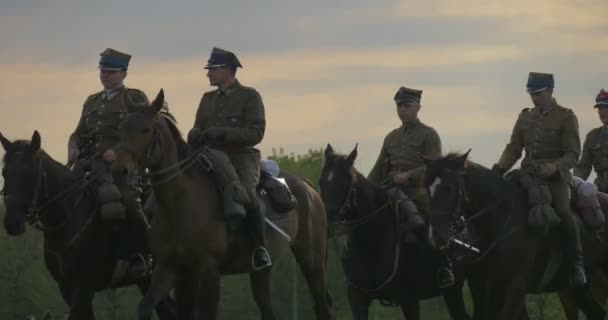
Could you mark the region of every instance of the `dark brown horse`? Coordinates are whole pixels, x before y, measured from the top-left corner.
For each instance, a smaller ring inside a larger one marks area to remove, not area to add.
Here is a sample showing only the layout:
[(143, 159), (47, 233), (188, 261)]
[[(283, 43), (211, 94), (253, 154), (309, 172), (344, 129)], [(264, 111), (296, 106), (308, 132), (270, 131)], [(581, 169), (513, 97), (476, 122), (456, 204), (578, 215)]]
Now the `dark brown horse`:
[[(525, 316), (525, 307), (524, 302), (526, 293), (554, 292), (568, 288), (568, 278), (565, 263), (560, 263), (562, 256), (558, 233), (541, 236), (530, 231), (527, 226), (528, 205), (525, 191), (514, 181), (506, 180), (492, 171), (467, 161), (468, 153), (461, 156), (452, 154), (442, 158), (427, 161), (426, 179), (431, 184), (433, 233), (436, 246), (447, 249), (463, 228), (480, 249), (481, 255), (475, 258), (475, 266), (469, 281), (473, 284), (474, 301), (476, 308), (475, 319), (487, 319), (510, 320)], [(605, 311), (592, 296), (589, 285), (569, 289), (577, 305), (590, 320), (604, 319)], [(593, 263), (592, 259), (587, 259), (587, 263)]]
[[(157, 261), (152, 278), (152, 285), (140, 305), (140, 319), (150, 319), (151, 310), (170, 289), (175, 287), (180, 319), (215, 319), (217, 314), (220, 278), (221, 274), (249, 273), (254, 299), (261, 312), (262, 319), (275, 319), (271, 304), (270, 285), (270, 271), (252, 272), (250, 257), (253, 247), (248, 237), (229, 233), (223, 217), (220, 195), (213, 178), (198, 162), (199, 156), (198, 150), (191, 150), (180, 134), (172, 120), (160, 112), (164, 101), (164, 94), (162, 90), (149, 107), (130, 113), (123, 124), (122, 144), (118, 151), (114, 169), (118, 171), (132, 170), (137, 163), (149, 168), (158, 210), (152, 221), (149, 236), (152, 251)], [(331, 319), (326, 273), (326, 216), (321, 198), (314, 189), (303, 180), (287, 173), (282, 173), (297, 200), (297, 207), (284, 218), (283, 229), (292, 241), (271, 228), (267, 228), (266, 241), (274, 261), (291, 249), (310, 287), (318, 319)]]
[[(5, 151), (2, 173), (4, 180), (3, 194), (6, 211), (4, 226), (8, 234), (15, 236), (23, 234), (26, 228), (26, 221), (44, 232), (44, 260), (47, 269), (57, 283), (64, 301), (70, 306), (69, 320), (87, 320), (94, 319), (92, 302), (96, 292), (108, 288), (118, 258), (117, 253), (116, 233), (110, 230), (109, 226), (101, 222), (93, 190), (87, 188), (87, 181), (77, 176), (65, 166), (55, 161), (41, 149), (41, 138), (37, 130), (32, 137), (31, 142), (23, 140), (12, 142), (0, 134), (0, 140)], [(173, 302), (165, 298), (156, 310), (161, 319), (176, 319)], [(135, 284), (144, 292), (148, 289), (149, 278), (137, 281), (126, 279), (113, 287), (120, 287)]]
[(443, 294), (451, 316), (455, 319), (470, 319), (465, 310), (462, 294), (462, 282), (442, 292), (438, 287), (436, 275), (441, 259), (438, 251), (434, 249), (425, 241), (418, 243), (405, 243), (403, 235), (400, 231), (398, 213), (392, 205), (384, 189), (366, 180), (353, 166), (357, 153), (356, 147), (348, 156), (336, 154), (329, 144), (325, 151), (324, 165), (320, 181), (322, 195), (331, 223), (335, 222), (345, 226), (347, 244), (342, 256), (342, 263), (348, 283), (347, 292), (353, 320), (367, 320), (369, 305), (374, 299), (400, 306), (406, 319), (411, 320), (420, 319), (419, 300), (431, 298)]

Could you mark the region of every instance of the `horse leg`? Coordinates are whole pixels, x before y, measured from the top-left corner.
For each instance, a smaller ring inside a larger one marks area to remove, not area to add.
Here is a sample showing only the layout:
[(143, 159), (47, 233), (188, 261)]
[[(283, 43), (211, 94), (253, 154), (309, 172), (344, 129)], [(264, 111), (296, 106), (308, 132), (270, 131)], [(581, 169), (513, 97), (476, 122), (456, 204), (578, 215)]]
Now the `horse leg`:
[(503, 320), (518, 319), (522, 312), (525, 308), (526, 285), (524, 277), (520, 274), (513, 277), (505, 287), (504, 294), (504, 302), (500, 311), (500, 317), (497, 319)]
[(559, 292), (559, 296), (562, 307), (563, 310), (567, 320), (578, 320), (579, 311), (574, 299), (571, 294), (569, 290), (564, 290)]
[(175, 293), (178, 311), (178, 319), (192, 319), (194, 310), (195, 302), (195, 297), (199, 293), (194, 291), (198, 290), (198, 282), (195, 290), (195, 276), (189, 273), (182, 271), (176, 281)]
[(71, 307), (69, 315), (67, 320), (94, 320), (95, 318), (93, 310), (92, 305), (94, 294), (93, 290), (81, 288), (78, 288), (72, 291)]
[[(325, 255), (323, 254), (326, 250), (319, 251), (313, 250), (309, 247), (300, 247), (295, 244), (292, 248), (292, 251), (299, 266), (305, 278), (314, 301), (315, 308), (315, 312), (317, 320), (324, 320), (332, 318), (331, 309), (331, 298), (327, 286), (326, 259)], [(321, 241), (319, 240), (310, 240), (313, 241)]]
[(199, 271), (198, 293), (196, 301), (200, 303), (195, 307), (195, 311), (193, 319), (215, 320), (217, 318), (220, 289), (220, 273), (218, 267), (205, 266)]
[(149, 286), (149, 287), (138, 307), (138, 318), (141, 320), (150, 320), (153, 312), (158, 303), (167, 297), (171, 289), (175, 283), (175, 275), (171, 270), (161, 263), (160, 263), (154, 268)]
[(473, 315), (473, 319), (478, 320), (488, 319), (486, 300), (487, 298), (486, 289), (486, 285), (484, 280), (482, 276), (478, 275), (473, 275), (468, 280), (468, 284), (472, 299), (474, 312)]
[[(177, 311), (175, 302), (168, 294), (155, 308), (157, 314), (160, 320), (168, 320), (177, 319)], [(150, 279), (146, 278), (146, 279), (141, 281), (137, 283), (137, 285), (142, 295), (145, 295), (148, 290), (150, 286)]]
[(410, 299), (407, 299), (404, 303), (403, 301), (400, 305), (402, 311), (402, 315), (404, 316), (406, 320), (420, 320), (420, 314), (419, 301), (414, 298)]
[(347, 297), (351, 310), (353, 316), (353, 320), (368, 320), (369, 308), (371, 302), (371, 298), (358, 290), (349, 283), (347, 290)]
[(276, 318), (273, 311), (271, 300), (271, 276), (270, 269), (266, 270), (250, 273), (250, 283), (253, 297), (260, 311), (262, 320), (275, 320)]
[(593, 294), (596, 299), (600, 304), (604, 305), (608, 296), (608, 280), (603, 270), (598, 269), (593, 272), (590, 278), (591, 278), (591, 286)]
[(471, 320), (471, 318), (466, 311), (462, 290), (463, 283), (464, 282), (460, 281), (453, 286), (443, 289), (442, 295), (447, 306), (450, 315), (453, 319), (458, 320)]
[(573, 298), (577, 305), (583, 312), (586, 316), (588, 320), (603, 320), (605, 316), (606, 312), (603, 308), (602, 305), (597, 302), (593, 296), (589, 284), (579, 286), (575, 288), (570, 289)]

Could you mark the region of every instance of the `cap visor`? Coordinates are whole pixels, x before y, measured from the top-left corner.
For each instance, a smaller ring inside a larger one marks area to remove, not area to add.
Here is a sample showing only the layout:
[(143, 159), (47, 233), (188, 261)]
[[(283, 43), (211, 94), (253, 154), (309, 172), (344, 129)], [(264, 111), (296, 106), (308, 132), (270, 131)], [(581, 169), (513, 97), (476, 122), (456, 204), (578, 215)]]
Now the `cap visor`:
[(97, 67), (99, 68), (97, 69), (104, 70), (115, 71), (119, 70), (123, 70), (124, 69), (120, 67), (116, 67), (102, 66), (101, 65)]
[(604, 107), (608, 107), (608, 101), (601, 101), (603, 102), (599, 102), (594, 105), (594, 108)]
[(527, 88), (527, 92), (530, 93), (534, 93), (541, 92), (548, 89), (548, 87), (545, 87), (541, 88)]
[(205, 69), (209, 69), (223, 67), (227, 66), (224, 64), (208, 64), (203, 68)]

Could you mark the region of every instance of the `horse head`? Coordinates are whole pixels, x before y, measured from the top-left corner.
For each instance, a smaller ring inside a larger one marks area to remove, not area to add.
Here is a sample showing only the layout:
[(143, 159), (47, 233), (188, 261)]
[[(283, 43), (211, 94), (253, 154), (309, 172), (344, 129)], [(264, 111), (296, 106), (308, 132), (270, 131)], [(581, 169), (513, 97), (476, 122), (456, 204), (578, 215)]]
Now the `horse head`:
[(4, 186), (2, 190), (3, 197), (6, 208), (5, 216), (3, 221), (5, 229), (9, 235), (22, 235), (25, 231), (28, 212), (33, 205), (38, 182), (40, 157), (41, 137), (37, 130), (32, 135), (31, 141), (20, 140), (11, 142), (0, 133), (0, 140), (5, 151), (2, 173), (4, 180)]
[(433, 159), (423, 159), (426, 165), (425, 178), (425, 182), (429, 189), (431, 200), (431, 230), (432, 242), (438, 249), (446, 248), (450, 243), (450, 239), (454, 234), (454, 227), (458, 225), (465, 215), (464, 208), (467, 196), (464, 184), (464, 178), (469, 151), (462, 155), (450, 154), (444, 157)]
[(112, 168), (114, 172), (124, 174), (130, 174), (134, 172), (138, 166), (151, 167), (161, 166), (162, 153), (168, 151), (161, 146), (160, 138), (161, 132), (161, 113), (164, 103), (164, 91), (161, 89), (154, 101), (148, 106), (140, 106), (130, 110), (126, 118), (121, 124), (120, 130), (121, 136), (121, 142), (116, 149), (116, 159), (113, 163)]
[(346, 215), (349, 208), (352, 204), (355, 196), (353, 193), (358, 180), (360, 176), (354, 167), (354, 162), (357, 156), (357, 147), (356, 145), (349, 155), (341, 155), (336, 153), (329, 143), (324, 152), (324, 162), (319, 183), (321, 192), (321, 196), (327, 212), (329, 222), (333, 225), (340, 220), (349, 219)]

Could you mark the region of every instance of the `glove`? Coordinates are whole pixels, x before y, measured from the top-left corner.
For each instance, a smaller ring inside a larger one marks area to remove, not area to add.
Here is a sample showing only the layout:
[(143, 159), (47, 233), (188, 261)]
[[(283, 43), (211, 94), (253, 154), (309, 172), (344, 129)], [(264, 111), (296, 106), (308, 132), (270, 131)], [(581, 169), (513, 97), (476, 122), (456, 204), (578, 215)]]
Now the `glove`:
[(189, 144), (194, 147), (200, 146), (200, 145), (204, 144), (205, 136), (203, 132), (198, 128), (194, 127), (188, 132), (187, 139), (188, 144)]

